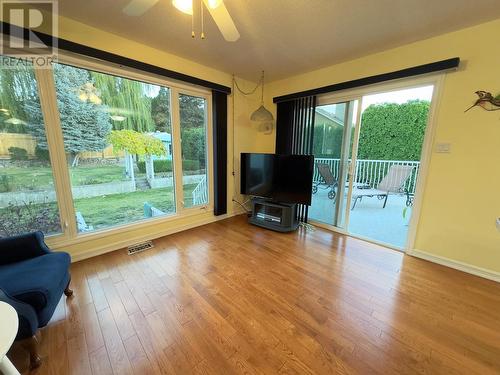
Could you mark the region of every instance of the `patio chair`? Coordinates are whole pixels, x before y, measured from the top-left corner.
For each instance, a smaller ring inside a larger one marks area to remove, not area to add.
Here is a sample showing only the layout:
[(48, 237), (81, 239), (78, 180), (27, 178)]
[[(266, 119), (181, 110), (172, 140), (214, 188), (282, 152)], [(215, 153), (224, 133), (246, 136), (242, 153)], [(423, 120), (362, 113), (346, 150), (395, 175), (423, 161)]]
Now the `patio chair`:
[(354, 201), (351, 210), (354, 210), (357, 202), (362, 200), (363, 197), (376, 197), (380, 200), (384, 200), (383, 208), (386, 207), (388, 196), (391, 194), (399, 194), (406, 193), (408, 202), (408, 191), (404, 191), (404, 185), (413, 172), (414, 167), (405, 165), (391, 165), (387, 173), (377, 186), (377, 188), (372, 188), (368, 189), (364, 188), (353, 188), (352, 197)]
[(328, 199), (334, 199), (336, 195), (336, 189), (338, 186), (338, 182), (333, 175), (329, 165), (325, 163), (316, 163), (316, 166), (320, 175), (320, 180), (313, 183), (313, 188), (311, 193), (316, 194), (319, 188), (328, 189)]

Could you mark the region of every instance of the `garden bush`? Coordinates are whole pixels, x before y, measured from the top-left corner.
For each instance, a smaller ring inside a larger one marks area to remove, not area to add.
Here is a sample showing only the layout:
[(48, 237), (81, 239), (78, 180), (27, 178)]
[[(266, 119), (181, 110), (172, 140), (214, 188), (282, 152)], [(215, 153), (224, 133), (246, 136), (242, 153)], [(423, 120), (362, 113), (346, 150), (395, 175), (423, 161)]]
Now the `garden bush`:
[(185, 171), (196, 171), (200, 170), (200, 161), (198, 160), (183, 160), (182, 163), (184, 172)]
[[(153, 162), (154, 166), (154, 170), (156, 173), (167, 172), (171, 172), (172, 170), (172, 161), (170, 160), (154, 160)], [(146, 173), (146, 168), (145, 161), (137, 161), (137, 166), (140, 172), (142, 173)]]
[(11, 192), (12, 190), (11, 180), (11, 176), (5, 175), (0, 175), (0, 193), (2, 193)]
[(430, 102), (422, 100), (412, 100), (402, 104), (388, 103), (370, 105), (364, 112), (362, 118), (358, 154), (358, 159), (397, 160), (420, 160), (421, 151), (428, 115)]
[(35, 149), (35, 155), (38, 160), (43, 161), (49, 161), (50, 159), (49, 155), (49, 151), (45, 149), (43, 149), (37, 146)]
[[(172, 170), (172, 160), (153, 160), (154, 168), (155, 173), (169, 172), (173, 171)], [(196, 171), (200, 170), (201, 164), (199, 160), (183, 160), (182, 163), (184, 171)], [(145, 161), (138, 161), (137, 164), (138, 170), (142, 173), (146, 173)]]
[(59, 216), (57, 212), (57, 205), (53, 203), (41, 204), (30, 202), (26, 202), (19, 206), (11, 203), (5, 208), (0, 210), (0, 237), (6, 237), (40, 230), (47, 234), (60, 232), (60, 227)]
[(22, 148), (16, 147), (11, 147), (8, 149), (11, 159), (12, 160), (17, 161), (24, 160), (28, 160), (28, 155), (27, 150)]
[[(190, 128), (182, 130), (182, 152), (183, 156), (186, 160), (195, 161), (199, 161), (199, 165), (204, 166), (206, 156), (205, 141), (206, 133), (205, 128), (201, 127), (197, 128)], [(187, 169), (190, 170), (195, 170), (193, 169)]]

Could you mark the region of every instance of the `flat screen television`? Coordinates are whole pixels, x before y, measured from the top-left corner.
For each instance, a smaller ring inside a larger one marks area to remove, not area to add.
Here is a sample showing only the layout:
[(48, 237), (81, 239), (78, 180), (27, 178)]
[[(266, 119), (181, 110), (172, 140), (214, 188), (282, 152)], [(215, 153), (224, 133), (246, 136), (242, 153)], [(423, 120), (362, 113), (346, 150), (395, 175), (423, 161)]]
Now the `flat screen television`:
[(250, 195), (272, 199), (277, 202), (288, 203), (297, 203), (311, 205), (312, 184), (314, 161), (314, 156), (310, 155), (288, 155), (272, 154), (250, 153), (241, 153), (241, 194)]

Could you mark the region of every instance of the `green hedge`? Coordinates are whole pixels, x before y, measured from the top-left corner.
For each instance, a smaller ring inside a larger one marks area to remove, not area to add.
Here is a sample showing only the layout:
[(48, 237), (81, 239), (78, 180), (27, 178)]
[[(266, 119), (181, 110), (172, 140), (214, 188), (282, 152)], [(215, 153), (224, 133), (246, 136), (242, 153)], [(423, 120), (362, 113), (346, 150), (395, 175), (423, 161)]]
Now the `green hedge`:
[(363, 113), (361, 123), (361, 128), (358, 152), (358, 159), (395, 160), (420, 160), (420, 155), (428, 117), (430, 102), (422, 100), (413, 100), (402, 104), (387, 103), (374, 105), (370, 105)]
[[(154, 160), (153, 162), (154, 166), (154, 170), (156, 173), (167, 172), (172, 172), (172, 160)], [(183, 160), (182, 163), (184, 171), (196, 171), (200, 170), (200, 162), (197, 160)], [(146, 173), (145, 161), (139, 161), (137, 164), (138, 168), (141, 173)]]
[[(170, 160), (155, 160), (153, 161), (154, 167), (154, 171), (158, 173), (163, 172), (171, 172), (172, 170), (172, 161)], [(139, 161), (137, 164), (138, 168), (141, 173), (146, 173), (146, 170), (145, 161)]]
[(182, 163), (184, 172), (185, 171), (196, 171), (200, 170), (200, 161), (198, 160), (183, 160)]

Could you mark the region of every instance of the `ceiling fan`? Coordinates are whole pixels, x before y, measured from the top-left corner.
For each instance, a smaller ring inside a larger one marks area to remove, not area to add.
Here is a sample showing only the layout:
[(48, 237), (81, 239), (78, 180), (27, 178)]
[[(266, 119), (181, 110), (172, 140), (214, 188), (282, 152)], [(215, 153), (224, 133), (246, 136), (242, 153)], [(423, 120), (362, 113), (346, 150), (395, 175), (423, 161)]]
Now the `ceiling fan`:
[[(205, 6), (214, 20), (225, 40), (231, 42), (237, 41), (240, 37), (240, 35), (223, 1), (224, 0), (200, 0)], [(130, 16), (140, 16), (154, 6), (159, 0), (132, 0), (121, 10), (126, 14)], [(177, 9), (186, 14), (193, 15), (193, 0), (172, 0), (172, 3)], [(202, 38), (204, 38), (203, 31), (202, 32)]]

